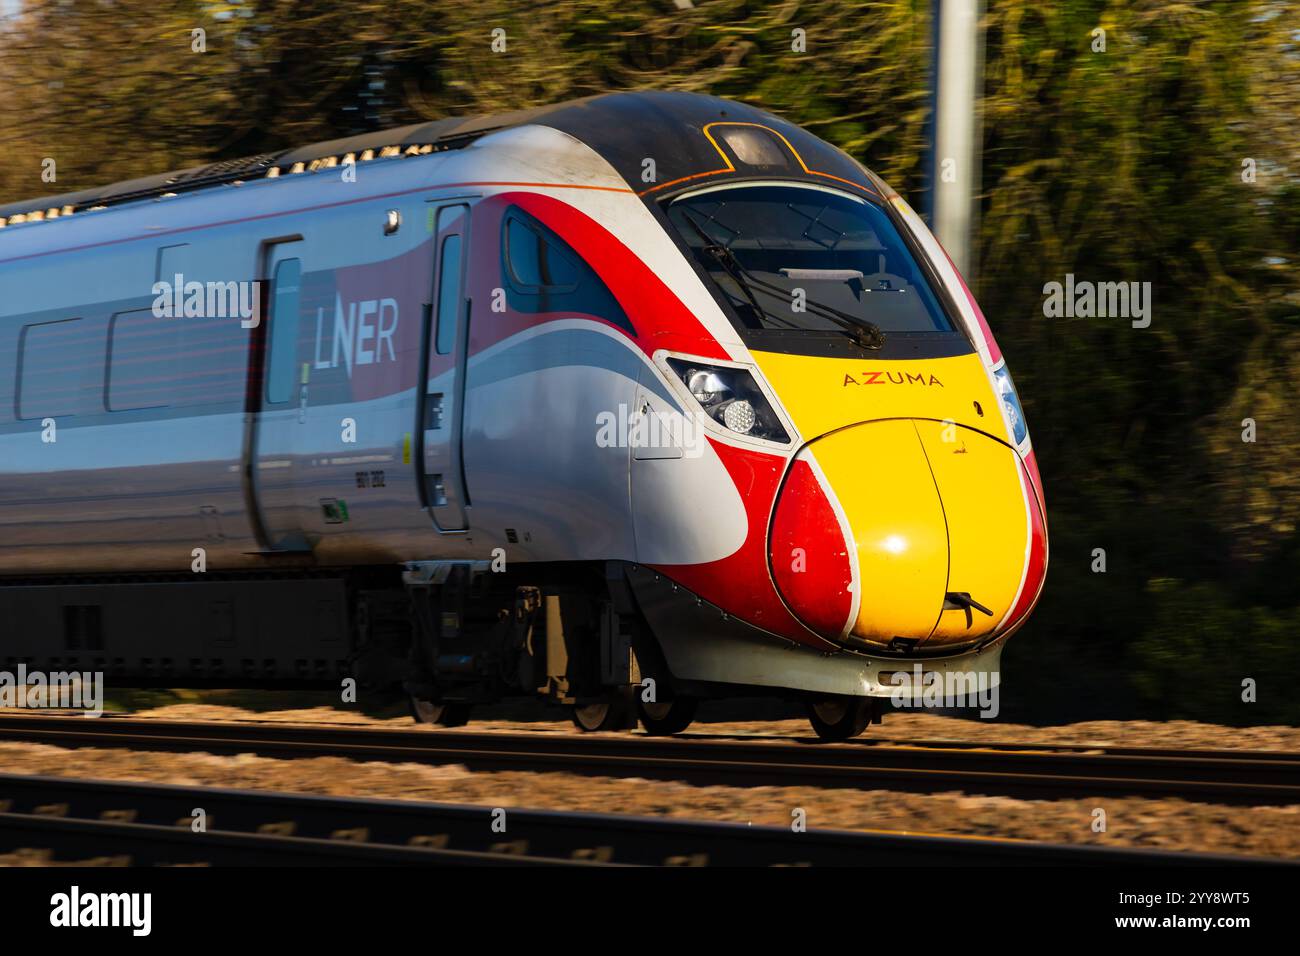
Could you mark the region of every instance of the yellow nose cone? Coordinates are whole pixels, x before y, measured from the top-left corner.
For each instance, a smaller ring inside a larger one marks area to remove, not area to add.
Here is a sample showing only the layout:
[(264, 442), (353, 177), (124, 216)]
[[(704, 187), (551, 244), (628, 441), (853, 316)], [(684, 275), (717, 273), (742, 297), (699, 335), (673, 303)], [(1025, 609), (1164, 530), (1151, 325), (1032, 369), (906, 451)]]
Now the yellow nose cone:
[(938, 620), (947, 578), (948, 546), (943, 508), (922, 446), (910, 419), (882, 421), (843, 429), (814, 442), (810, 447), (841, 506), (852, 535), (857, 567), (858, 605), (851, 635), (884, 646), (896, 637), (920, 641), (930, 635)]
[[(1018, 594), (1027, 558), (1029, 534), (1023, 473), (1015, 452), (1003, 443), (972, 429), (930, 420), (888, 419), (840, 429), (811, 443), (798, 457), (817, 466), (837, 503), (853, 568), (853, 604), (848, 635), (884, 647), (899, 639), (928, 649), (967, 643), (994, 632), (1005, 619)], [(811, 628), (820, 617), (813, 601), (795, 586), (782, 585), (783, 596), (801, 595), (804, 608), (791, 607)], [(795, 491), (793, 485), (782, 492), (777, 521), (793, 503), (784, 499)], [(986, 610), (960, 602), (963, 595)]]
[(1026, 476), (1018, 455), (1008, 446), (976, 431), (933, 421), (916, 420), (915, 425), (942, 500), (948, 532), (948, 590), (965, 593), (993, 612), (989, 614), (949, 606), (940, 616), (938, 625), (925, 643), (927, 649), (970, 641), (993, 633), (1008, 615), (1019, 592), (1029, 556), (1031, 508), (1038, 508), (1027, 488)]

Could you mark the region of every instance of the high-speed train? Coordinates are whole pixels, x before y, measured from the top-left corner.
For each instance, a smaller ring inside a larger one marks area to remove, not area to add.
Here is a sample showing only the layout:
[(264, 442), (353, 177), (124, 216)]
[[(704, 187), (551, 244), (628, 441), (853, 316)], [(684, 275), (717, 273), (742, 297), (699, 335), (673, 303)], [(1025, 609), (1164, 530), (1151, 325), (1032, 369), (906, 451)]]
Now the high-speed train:
[(511, 695), (541, 695), (569, 706), (584, 730), (644, 725), (652, 734), (683, 730), (702, 698), (764, 694), (802, 700), (822, 738), (857, 735), (899, 688), (898, 673), (980, 675), (997, 685), (1001, 650), (1038, 601), (1048, 558), (1042, 485), (1012, 379), (982, 312), (941, 247), (901, 197), (861, 164), (791, 123), (746, 105), (696, 94), (616, 93), (507, 115), (438, 121), (0, 207), (0, 655), (4, 667), (102, 671), (111, 681), (199, 686), (347, 686), (407, 694), (418, 721), (463, 724), (472, 706)]

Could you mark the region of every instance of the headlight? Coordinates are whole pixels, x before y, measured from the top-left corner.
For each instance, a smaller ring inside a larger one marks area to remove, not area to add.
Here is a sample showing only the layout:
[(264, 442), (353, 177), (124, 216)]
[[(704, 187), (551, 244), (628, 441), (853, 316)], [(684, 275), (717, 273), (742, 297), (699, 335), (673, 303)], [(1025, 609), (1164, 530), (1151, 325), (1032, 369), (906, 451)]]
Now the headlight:
[(667, 364), (683, 382), (704, 411), (715, 421), (734, 433), (787, 444), (789, 437), (749, 370), (709, 365), (676, 358), (667, 358)]
[(693, 370), (689, 375), (687, 381), (688, 389), (701, 405), (709, 405), (717, 401), (727, 393), (727, 387), (715, 371)]
[(1019, 446), (1027, 439), (1027, 428), (1021, 406), (1007, 366), (1003, 363), (994, 373), (1000, 398), (1013, 434), (1015, 444)]

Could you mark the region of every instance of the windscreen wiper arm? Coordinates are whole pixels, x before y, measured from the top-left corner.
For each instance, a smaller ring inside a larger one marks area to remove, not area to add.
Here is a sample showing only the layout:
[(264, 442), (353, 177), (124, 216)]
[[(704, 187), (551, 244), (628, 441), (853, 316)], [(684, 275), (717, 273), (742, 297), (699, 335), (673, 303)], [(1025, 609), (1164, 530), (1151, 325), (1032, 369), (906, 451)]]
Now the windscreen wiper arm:
[[(875, 351), (883, 347), (885, 340), (885, 334), (877, 325), (869, 320), (846, 313), (811, 298), (805, 294), (804, 302), (815, 313), (839, 325), (851, 334), (857, 344), (866, 349)], [(754, 276), (746, 271), (746, 277), (755, 285), (787, 299), (793, 303), (795, 296), (787, 290)]]
[(715, 259), (737, 284), (759, 316), (766, 315), (780, 319), (760, 306), (745, 277), (743, 268), (730, 250), (725, 246), (711, 239), (707, 234), (695, 221), (689, 210), (683, 208), (682, 212), (688, 222), (704, 243), (703, 250)]
[[(760, 287), (793, 302), (795, 295), (780, 287), (754, 276), (746, 270), (729, 248), (711, 239), (698, 224), (689, 210), (683, 207), (682, 212), (687, 221), (704, 242), (704, 250), (717, 259), (742, 289), (752, 305), (761, 314), (792, 323), (759, 306), (750, 284)], [(883, 347), (885, 339), (883, 331), (875, 324), (866, 319), (852, 316), (805, 296), (805, 302), (814, 309), (816, 314), (833, 322), (851, 334), (856, 344), (865, 349), (875, 351)]]

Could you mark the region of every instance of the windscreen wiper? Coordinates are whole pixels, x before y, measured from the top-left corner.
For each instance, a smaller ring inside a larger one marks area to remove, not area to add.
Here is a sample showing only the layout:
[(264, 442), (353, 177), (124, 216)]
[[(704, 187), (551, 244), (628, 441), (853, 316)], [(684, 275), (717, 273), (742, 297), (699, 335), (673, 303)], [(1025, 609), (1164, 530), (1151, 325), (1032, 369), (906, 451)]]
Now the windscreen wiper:
[[(717, 259), (742, 289), (753, 306), (761, 314), (793, 324), (758, 305), (751, 286), (756, 286), (784, 298), (793, 304), (795, 297), (791, 292), (757, 277), (744, 268), (735, 255), (729, 248), (711, 239), (696, 222), (690, 210), (683, 208), (682, 213), (688, 222), (705, 243), (704, 250)], [(804, 302), (818, 315), (838, 325), (850, 334), (856, 344), (866, 350), (876, 351), (883, 347), (885, 339), (883, 331), (875, 324), (864, 318), (858, 318), (805, 296)]]
[[(881, 349), (885, 341), (885, 334), (876, 324), (867, 319), (851, 315), (819, 301), (807, 296), (805, 291), (804, 302), (812, 312), (837, 324), (850, 333), (856, 343), (864, 349), (875, 351)], [(796, 300), (793, 293), (746, 272), (747, 277), (755, 285), (774, 294), (782, 296), (792, 303)]]
[(688, 222), (704, 243), (703, 251), (712, 256), (736, 283), (750, 303), (758, 316), (768, 315), (770, 317), (782, 320), (780, 316), (775, 316), (760, 306), (755, 295), (745, 278), (744, 270), (730, 249), (710, 238), (707, 234), (695, 221), (689, 210), (683, 208), (682, 212)]

